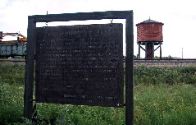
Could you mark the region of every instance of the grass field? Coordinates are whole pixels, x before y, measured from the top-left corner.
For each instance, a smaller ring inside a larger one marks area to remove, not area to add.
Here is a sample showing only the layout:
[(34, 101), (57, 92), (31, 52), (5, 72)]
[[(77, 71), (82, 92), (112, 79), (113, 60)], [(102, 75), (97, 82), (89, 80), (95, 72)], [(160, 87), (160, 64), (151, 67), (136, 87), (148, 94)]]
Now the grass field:
[[(134, 70), (135, 74), (134, 76), (136, 84), (134, 88), (134, 124), (137, 125), (195, 125), (196, 121), (196, 68), (191, 67), (187, 68), (174, 68), (176, 69), (169, 68), (165, 69), (157, 68), (150, 68), (140, 67)], [(38, 124), (43, 125), (53, 124), (60, 125), (124, 125), (124, 108), (108, 108), (98, 107), (65, 105), (45, 104), (38, 104), (37, 108), (38, 114)], [(0, 65), (0, 125), (31, 125), (31, 121), (29, 121), (22, 116), (23, 112), (23, 108), (24, 74), (24, 69), (22, 66), (8, 65)]]

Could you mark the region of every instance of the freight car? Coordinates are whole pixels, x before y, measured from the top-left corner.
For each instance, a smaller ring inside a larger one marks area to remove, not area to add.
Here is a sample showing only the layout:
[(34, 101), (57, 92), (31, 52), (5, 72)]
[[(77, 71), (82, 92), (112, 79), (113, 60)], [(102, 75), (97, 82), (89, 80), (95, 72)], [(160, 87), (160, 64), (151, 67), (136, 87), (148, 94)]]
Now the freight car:
[[(0, 32), (0, 58), (5, 57), (10, 57), (23, 56), (27, 55), (26, 54), (27, 38), (21, 34), (17, 33), (6, 33)], [(8, 40), (6, 41), (1, 39), (6, 36), (17, 36), (17, 40)]]
[(25, 56), (26, 54), (26, 45), (28, 44), (24, 43), (21, 43), (17, 41), (11, 41), (7, 42), (0, 42), (0, 57), (12, 57), (21, 56)]

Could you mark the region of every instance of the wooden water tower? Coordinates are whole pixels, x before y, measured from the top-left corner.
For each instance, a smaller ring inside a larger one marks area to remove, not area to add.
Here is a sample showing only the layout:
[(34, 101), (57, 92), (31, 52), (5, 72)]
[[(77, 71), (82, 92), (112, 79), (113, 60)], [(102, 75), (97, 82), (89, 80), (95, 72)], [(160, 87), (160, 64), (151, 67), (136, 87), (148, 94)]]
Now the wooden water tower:
[[(159, 49), (160, 49), (160, 60), (162, 57), (162, 50), (161, 46), (163, 42), (162, 26), (165, 25), (161, 22), (156, 21), (149, 19), (147, 20), (146, 20), (137, 24), (136, 23), (137, 29), (137, 35), (138, 51), (138, 58), (140, 58), (140, 49), (144, 50), (145, 52), (145, 59), (154, 59), (154, 52)], [(145, 48), (143, 47), (144, 45), (145, 47)], [(155, 47), (156, 45), (156, 49)]]

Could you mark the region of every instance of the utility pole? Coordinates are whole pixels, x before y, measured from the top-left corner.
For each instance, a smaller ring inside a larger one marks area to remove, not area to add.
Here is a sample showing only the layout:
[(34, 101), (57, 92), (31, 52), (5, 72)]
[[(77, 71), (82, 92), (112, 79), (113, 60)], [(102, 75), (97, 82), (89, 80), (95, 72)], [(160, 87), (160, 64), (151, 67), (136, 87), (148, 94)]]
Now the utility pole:
[(182, 49), (182, 60), (183, 58), (183, 47)]

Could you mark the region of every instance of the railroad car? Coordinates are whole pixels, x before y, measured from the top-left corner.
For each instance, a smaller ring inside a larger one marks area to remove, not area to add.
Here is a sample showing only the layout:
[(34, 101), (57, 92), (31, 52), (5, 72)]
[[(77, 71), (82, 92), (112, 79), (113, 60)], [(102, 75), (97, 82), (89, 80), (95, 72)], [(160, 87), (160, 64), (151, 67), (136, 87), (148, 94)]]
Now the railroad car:
[(26, 54), (26, 45), (28, 44), (24, 43), (21, 43), (16, 41), (14, 42), (0, 42), (0, 57), (10, 57), (21, 56), (25, 56)]
[[(6, 33), (0, 32), (0, 55), (1, 59), (3, 57), (9, 57), (24, 56), (26, 55), (27, 42), (27, 38), (21, 34), (19, 33)], [(3, 36), (4, 37), (6, 36), (17, 36), (17, 40), (3, 40)]]

